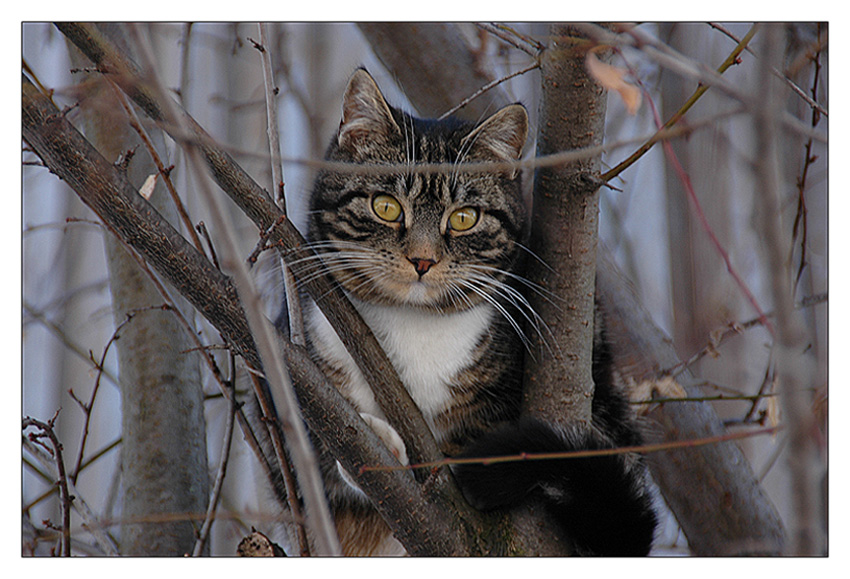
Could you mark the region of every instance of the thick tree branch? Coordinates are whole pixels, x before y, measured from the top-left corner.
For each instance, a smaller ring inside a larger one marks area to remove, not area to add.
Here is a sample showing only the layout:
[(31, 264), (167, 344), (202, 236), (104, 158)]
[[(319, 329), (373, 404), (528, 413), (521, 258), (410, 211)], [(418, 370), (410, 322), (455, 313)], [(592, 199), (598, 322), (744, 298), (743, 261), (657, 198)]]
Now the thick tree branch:
[[(648, 455), (648, 461), (653, 477), (662, 490), (667, 503), (676, 515), (694, 554), (729, 556), (753, 554), (781, 554), (784, 540), (783, 525), (774, 506), (765, 494), (740, 448), (734, 441), (667, 451)], [(599, 251), (598, 290), (616, 368), (630, 383), (655, 382), (663, 369), (677, 367), (679, 360), (672, 343), (653, 322), (606, 251)], [(722, 434), (726, 430), (710, 404), (699, 400), (658, 405), (648, 416), (650, 424), (646, 429), (650, 442), (701, 439)], [(697, 381), (686, 371), (675, 378), (690, 397), (698, 398)]]

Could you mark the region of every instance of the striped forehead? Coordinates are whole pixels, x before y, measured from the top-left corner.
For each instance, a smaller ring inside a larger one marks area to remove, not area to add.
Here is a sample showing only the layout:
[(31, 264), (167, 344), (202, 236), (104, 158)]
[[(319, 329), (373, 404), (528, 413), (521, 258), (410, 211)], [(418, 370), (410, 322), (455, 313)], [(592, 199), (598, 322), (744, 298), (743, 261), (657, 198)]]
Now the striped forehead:
[(443, 173), (412, 173), (406, 178), (400, 181), (399, 185), (403, 188), (402, 194), (412, 203), (418, 204), (432, 202), (436, 202), (445, 206), (449, 205), (454, 201), (450, 175)]
[(407, 147), (406, 156), (407, 163), (414, 166), (425, 164), (443, 164), (448, 168), (425, 173), (411, 172), (407, 179), (409, 188), (408, 197), (412, 200), (423, 195), (440, 201), (446, 205), (453, 201), (452, 197), (453, 181), (449, 165), (455, 163), (457, 159), (457, 145), (445, 134), (440, 134), (431, 127), (425, 130), (414, 125), (412, 145), (409, 135), (410, 127), (405, 138)]

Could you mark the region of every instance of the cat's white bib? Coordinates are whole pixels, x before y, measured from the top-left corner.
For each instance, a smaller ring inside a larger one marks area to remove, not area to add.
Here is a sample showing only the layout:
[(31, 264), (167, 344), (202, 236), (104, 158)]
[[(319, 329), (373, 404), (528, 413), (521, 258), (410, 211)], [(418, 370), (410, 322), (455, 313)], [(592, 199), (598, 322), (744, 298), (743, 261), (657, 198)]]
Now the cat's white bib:
[[(396, 369), (404, 385), (434, 431), (433, 419), (451, 399), (450, 380), (471, 364), (474, 350), (490, 327), (494, 313), (493, 307), (485, 303), (465, 311), (452, 314), (436, 314), (413, 308), (384, 306), (352, 301), (370, 327)], [(345, 393), (360, 411), (382, 416), (368, 385), (340, 340), (318, 308), (313, 304), (308, 315), (315, 345), (323, 357), (336, 363), (347, 371), (350, 380)], [(440, 433), (435, 431), (435, 436), (440, 439)]]

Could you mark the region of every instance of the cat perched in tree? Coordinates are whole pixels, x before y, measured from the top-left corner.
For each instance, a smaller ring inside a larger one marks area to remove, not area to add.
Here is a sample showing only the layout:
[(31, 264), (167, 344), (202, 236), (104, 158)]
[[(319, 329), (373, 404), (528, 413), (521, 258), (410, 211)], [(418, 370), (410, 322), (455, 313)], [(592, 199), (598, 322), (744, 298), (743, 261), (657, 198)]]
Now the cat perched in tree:
[[(318, 174), (311, 197), (308, 239), (374, 333), (447, 456), (480, 456), (609, 448), (640, 442), (621, 394), (614, 389), (604, 365), (595, 364), (596, 393), (593, 426), (550, 425), (531, 418), (521, 418), (523, 335), (520, 320), (534, 318), (517, 287), (526, 219), (517, 172), (507, 167), (489, 172), (462, 171), (464, 163), (519, 160), (528, 132), (527, 112), (521, 104), (508, 105), (476, 125), (453, 119), (436, 121), (418, 119), (388, 105), (372, 77), (362, 68), (354, 73), (344, 94), (341, 125), (327, 152), (328, 161), (400, 167), (398, 171), (348, 172), (325, 170)], [(617, 455), (606, 457), (456, 466), (454, 473), (470, 505), (482, 509), (508, 508), (534, 496), (545, 501), (564, 535), (575, 543), (578, 554), (639, 555), (648, 553), (656, 521), (639, 459)], [(402, 440), (384, 418), (369, 387), (326, 319), (313, 304), (305, 311), (310, 350), (328, 377), (404, 464), (407, 460)], [(404, 553), (364, 494), (332, 457), (321, 457), (327, 491), (344, 551), (349, 556)], [(451, 169), (423, 173), (410, 170), (420, 164), (441, 164)]]

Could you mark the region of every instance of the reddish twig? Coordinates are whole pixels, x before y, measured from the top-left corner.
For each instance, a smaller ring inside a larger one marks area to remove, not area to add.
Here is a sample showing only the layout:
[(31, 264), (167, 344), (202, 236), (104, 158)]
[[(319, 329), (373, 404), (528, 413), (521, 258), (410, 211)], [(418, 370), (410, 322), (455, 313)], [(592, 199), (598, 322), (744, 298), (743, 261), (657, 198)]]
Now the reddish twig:
[[(776, 335), (773, 324), (769, 321), (747, 284), (732, 265), (730, 256), (717, 237), (706, 216), (688, 174), (680, 163), (669, 141), (664, 140), (662, 144), (666, 156), (680, 180), (691, 202), (700, 224), (724, 262), (729, 273), (757, 314), (760, 322), (772, 336)], [(659, 130), (664, 128), (657, 109), (649, 92), (643, 87), (644, 93), (652, 111), (654, 120)]]
[(436, 461), (406, 465), (396, 465), (364, 466), (360, 468), (361, 472), (374, 471), (429, 469), (455, 464), (481, 464), (485, 465), (509, 462), (599, 457), (633, 453), (646, 454), (657, 452), (688, 448), (737, 440), (768, 434), (774, 434), (783, 429), (782, 425), (756, 430), (730, 433), (696, 439), (664, 442), (652, 444), (629, 446), (606, 449), (543, 453), (523, 453), (493, 457), (475, 458), (448, 458)]
[[(796, 290), (807, 264), (808, 212), (805, 197), (805, 190), (809, 169), (818, 157), (812, 154), (813, 139), (809, 138), (805, 146), (805, 156), (800, 176), (797, 181), (798, 205), (793, 227), (793, 240), (798, 239), (801, 251), (800, 260), (794, 285)], [(811, 91), (811, 96), (813, 100), (817, 99), (817, 94), (821, 69), (820, 58), (821, 51), (819, 47), (811, 59), (814, 65), (814, 73)], [(812, 110), (811, 125), (814, 129), (819, 123), (821, 114), (817, 108)], [(818, 24), (818, 36), (820, 41), (821, 27)]]

